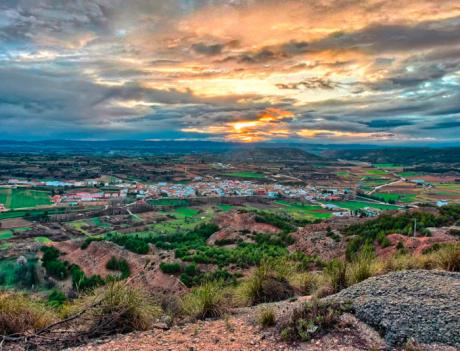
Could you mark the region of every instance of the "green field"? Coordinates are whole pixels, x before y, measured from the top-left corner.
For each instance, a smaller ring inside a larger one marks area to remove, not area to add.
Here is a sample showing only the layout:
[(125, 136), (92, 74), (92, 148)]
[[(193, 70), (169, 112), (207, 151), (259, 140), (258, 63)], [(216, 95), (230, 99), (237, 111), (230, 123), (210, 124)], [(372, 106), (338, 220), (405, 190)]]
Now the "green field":
[(0, 250), (6, 250), (12, 247), (12, 244), (7, 242), (3, 242), (1, 243), (0, 244)]
[(110, 224), (100, 221), (102, 220), (98, 217), (92, 217), (94, 218), (90, 218), (90, 223), (95, 226), (97, 226), (103, 228), (110, 228)]
[(52, 242), (53, 241), (48, 238), (49, 237), (40, 236), (35, 238), (35, 242), (37, 242), (43, 244), (47, 244)]
[(409, 194), (389, 193), (374, 193), (373, 196), (374, 197), (386, 202), (391, 201), (398, 201), (407, 203), (412, 202), (415, 200), (416, 196), (415, 194)]
[(258, 172), (244, 171), (239, 171), (241, 172), (237, 172), (225, 173), (224, 176), (234, 177), (243, 178), (262, 179), (266, 178), (265, 177), (264, 174)]
[(0, 203), (4, 204), (6, 208), (13, 209), (26, 208), (30, 208), (38, 206), (48, 205), (52, 205), (50, 198), (50, 193), (45, 191), (32, 190), (23, 188), (0, 188)]
[(342, 208), (346, 208), (352, 210), (356, 210), (368, 207), (384, 210), (395, 210), (399, 209), (399, 207), (395, 205), (380, 204), (362, 201), (332, 201), (328, 202), (324, 202), (328, 204), (333, 204), (337, 206)]
[(0, 213), (0, 220), (5, 219), (24, 217), (32, 216), (43, 215), (47, 212), (50, 216), (52, 214), (56, 214), (65, 213), (65, 209), (61, 208), (57, 208), (55, 209), (51, 209), (43, 210), (45, 209), (18, 210), (14, 210)]
[(178, 199), (160, 198), (162, 199), (157, 199), (149, 200), (148, 203), (154, 206), (170, 206), (174, 207), (179, 206), (187, 206), (189, 205), (189, 201), (182, 199)]
[(146, 237), (164, 234), (174, 234), (186, 232), (194, 229), (197, 225), (211, 221), (214, 217), (215, 212), (212, 207), (202, 208), (202, 212), (191, 208), (180, 208), (170, 212), (161, 212), (174, 218), (151, 225), (149, 230), (141, 232), (136, 232), (135, 235), (141, 237)]
[(180, 217), (189, 218), (187, 217), (192, 217), (196, 216), (199, 212), (198, 210), (192, 208), (184, 207), (180, 207), (175, 210), (176, 214)]
[(406, 172), (401, 172), (397, 173), (400, 177), (404, 177), (405, 178), (409, 177), (420, 176), (424, 174), (421, 172), (405, 171)]
[(336, 175), (342, 177), (348, 177), (350, 176), (350, 172), (346, 171), (340, 171), (336, 172)]
[(367, 174), (372, 175), (386, 175), (386, 172), (380, 169), (372, 169), (367, 171)]
[(10, 230), (6, 230), (4, 231), (0, 231), (0, 240), (7, 240), (13, 237), (13, 232)]
[(293, 216), (299, 218), (304, 217), (318, 219), (326, 219), (332, 217), (332, 214), (329, 212), (325, 212), (321, 206), (315, 205), (307, 205), (300, 203), (293, 203), (285, 201), (279, 200), (274, 203), (283, 206), (281, 210), (288, 213)]
[(217, 205), (217, 208), (223, 211), (223, 212), (227, 212), (233, 209), (234, 207), (234, 206), (227, 204), (221, 204)]

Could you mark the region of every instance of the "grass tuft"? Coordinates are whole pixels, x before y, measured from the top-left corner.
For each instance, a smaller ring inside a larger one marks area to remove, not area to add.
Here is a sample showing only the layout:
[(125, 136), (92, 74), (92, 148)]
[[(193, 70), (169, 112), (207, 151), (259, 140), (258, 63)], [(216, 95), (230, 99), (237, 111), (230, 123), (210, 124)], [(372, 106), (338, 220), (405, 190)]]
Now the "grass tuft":
[(264, 328), (273, 327), (276, 323), (276, 316), (273, 308), (269, 307), (263, 307), (258, 310), (257, 320), (258, 324)]
[(18, 293), (0, 293), (0, 334), (5, 335), (21, 333), (28, 331), (34, 331), (43, 328), (57, 320), (57, 316), (43, 304), (33, 300), (26, 295)]
[(207, 282), (200, 286), (192, 289), (191, 292), (184, 296), (182, 300), (182, 307), (185, 313), (191, 317), (196, 319), (217, 318), (223, 316), (226, 311), (226, 305), (225, 296), (223, 290), (222, 283), (215, 281)]

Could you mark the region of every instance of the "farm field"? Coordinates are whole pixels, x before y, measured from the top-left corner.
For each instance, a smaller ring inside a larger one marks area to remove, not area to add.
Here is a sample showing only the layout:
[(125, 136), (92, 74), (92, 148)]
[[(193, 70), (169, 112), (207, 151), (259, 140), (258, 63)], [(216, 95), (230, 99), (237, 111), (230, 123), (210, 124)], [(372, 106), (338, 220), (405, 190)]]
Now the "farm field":
[(225, 173), (224, 176), (236, 177), (241, 178), (263, 179), (265, 178), (265, 175), (261, 173), (257, 172), (245, 171), (241, 171), (239, 172), (235, 172)]
[(8, 230), (4, 231), (0, 231), (0, 240), (5, 240), (9, 239), (13, 237), (13, 234), (11, 230)]
[(13, 237), (15, 233), (18, 233), (32, 229), (29, 227), (21, 227), (23, 228), (18, 228), (0, 231), (0, 240), (5, 240), (9, 239)]
[(0, 188), (0, 203), (4, 204), (6, 208), (13, 209), (27, 208), (31, 208), (39, 206), (51, 205), (50, 194), (49, 192), (43, 191), (20, 188)]
[(37, 242), (43, 244), (45, 244), (52, 243), (52, 239), (51, 241), (48, 237), (41, 236), (34, 238), (35, 242)]
[(213, 219), (215, 212), (212, 207), (206, 207), (200, 211), (194, 208), (181, 208), (168, 212), (163, 212), (161, 213), (172, 217), (171, 219), (150, 225), (150, 229), (145, 231), (135, 233), (136, 236), (142, 237), (146, 237), (154, 235), (167, 234), (173, 234), (181, 232), (185, 232), (193, 229), (198, 225), (209, 221)]
[(372, 175), (384, 175), (388, 174), (383, 170), (379, 169), (370, 169), (372, 170), (367, 170), (367, 174)]
[(315, 205), (307, 205), (300, 203), (292, 203), (284, 201), (276, 201), (275, 204), (281, 205), (281, 211), (287, 212), (289, 214), (295, 217), (300, 218), (298, 217), (317, 219), (326, 219), (332, 217), (332, 213), (325, 211), (321, 206)]
[(0, 220), (25, 217), (43, 215), (46, 213), (50, 214), (58, 214), (65, 213), (65, 209), (61, 208), (56, 208), (58, 209), (48, 209), (46, 210), (42, 209), (20, 210), (14, 210), (0, 213)]
[(159, 199), (153, 199), (148, 201), (149, 203), (150, 204), (154, 206), (169, 206), (173, 207), (180, 206), (188, 206), (189, 202), (187, 200), (181, 199), (176, 199), (163, 198)]
[(396, 210), (400, 208), (400, 207), (394, 205), (382, 204), (375, 203), (362, 201), (329, 201), (328, 204), (333, 204), (337, 206), (342, 208), (346, 208), (352, 210), (356, 210), (368, 207), (384, 210)]
[(397, 201), (405, 203), (409, 203), (415, 200), (416, 196), (415, 194), (392, 193), (374, 193), (373, 196), (381, 200), (386, 202), (390, 201), (394, 201), (397, 202)]
[(218, 207), (217, 208), (224, 212), (227, 212), (233, 209), (234, 207), (233, 205), (225, 204), (220, 204), (216, 206)]

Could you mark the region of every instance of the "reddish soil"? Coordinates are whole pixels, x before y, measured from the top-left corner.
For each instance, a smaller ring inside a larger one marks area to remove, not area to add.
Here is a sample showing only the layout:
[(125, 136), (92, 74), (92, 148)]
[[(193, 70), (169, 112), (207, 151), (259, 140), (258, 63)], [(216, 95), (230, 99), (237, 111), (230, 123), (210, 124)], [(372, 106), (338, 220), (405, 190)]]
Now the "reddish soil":
[(333, 230), (335, 234), (340, 236), (339, 233), (341, 229), (353, 223), (366, 220), (368, 219), (348, 218), (335, 218), (330, 221), (324, 221), (320, 223), (308, 225), (299, 229), (291, 235), (295, 239), (295, 243), (288, 248), (291, 252), (300, 251), (308, 255), (316, 255), (323, 259), (328, 260), (332, 259), (332, 258), (344, 256), (345, 252), (346, 244), (343, 239), (338, 242), (327, 236), (327, 228), (329, 227)]
[[(74, 351), (121, 351), (128, 350), (151, 351), (263, 351), (317, 351), (336, 350), (347, 351), (370, 350), (384, 350), (385, 346), (383, 341), (377, 333), (350, 315), (344, 315), (338, 326), (330, 333), (320, 338), (314, 339), (307, 343), (295, 344), (288, 344), (280, 340), (278, 333), (272, 328), (263, 330), (256, 323), (258, 307), (236, 311), (226, 319), (199, 321), (181, 326), (176, 326), (168, 330), (154, 330), (118, 336), (93, 344), (72, 349)], [(284, 302), (275, 307), (279, 316), (284, 314), (298, 304)]]
[(1, 221), (0, 222), (1, 226), (0, 228), (3, 229), (7, 229), (23, 227), (29, 227), (33, 224), (31, 222), (26, 220), (22, 218), (13, 218), (9, 219), (5, 219)]
[(447, 228), (436, 228), (431, 232), (433, 233), (431, 237), (410, 237), (399, 234), (391, 234), (387, 236), (391, 243), (391, 246), (384, 248), (377, 247), (376, 251), (378, 255), (384, 257), (392, 255), (397, 251), (396, 245), (401, 241), (406, 249), (410, 251), (412, 254), (417, 255), (422, 254), (424, 250), (425, 250), (436, 244), (460, 242), (460, 238), (449, 235)]
[(174, 276), (165, 274), (159, 269), (159, 256), (155, 254), (139, 255), (126, 250), (111, 242), (103, 241), (94, 241), (84, 250), (80, 249), (81, 242), (72, 240), (52, 244), (58, 249), (66, 255), (62, 258), (72, 263), (77, 264), (88, 276), (97, 274), (104, 278), (111, 274), (113, 275), (117, 273), (106, 269), (106, 264), (112, 256), (126, 259), (130, 267), (131, 273), (129, 281), (134, 284), (139, 284), (151, 292), (160, 292), (179, 293), (188, 289)]
[(221, 229), (212, 235), (208, 240), (208, 244), (213, 244), (218, 240), (235, 240), (241, 238), (244, 240), (244, 233), (254, 233), (252, 232), (260, 233), (275, 234), (280, 232), (280, 229), (274, 226), (269, 224), (256, 222), (254, 213), (246, 213), (235, 210), (221, 214), (216, 217), (216, 222)]

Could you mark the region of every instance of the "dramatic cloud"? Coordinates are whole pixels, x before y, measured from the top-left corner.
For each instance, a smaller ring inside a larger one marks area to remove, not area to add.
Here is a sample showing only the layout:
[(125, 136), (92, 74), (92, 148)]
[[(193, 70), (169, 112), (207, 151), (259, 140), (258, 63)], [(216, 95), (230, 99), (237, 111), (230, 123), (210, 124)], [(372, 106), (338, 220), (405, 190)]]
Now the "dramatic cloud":
[(409, 0), (398, 3), (396, 11), (394, 1), (304, 0), (173, 0), (169, 1), (143, 0), (81, 0), (4, 0), (0, 5), (0, 138), (34, 139), (39, 138), (197, 138), (246, 141), (275, 140), (313, 140), (332, 142), (459, 142), (460, 138), (460, 8), (457, 0)]

